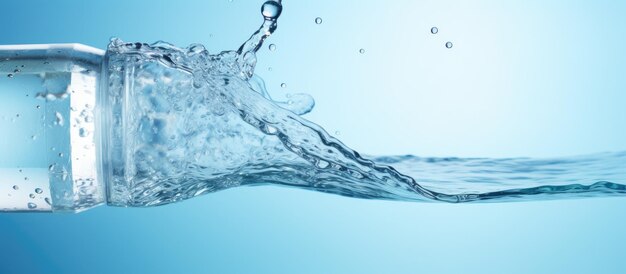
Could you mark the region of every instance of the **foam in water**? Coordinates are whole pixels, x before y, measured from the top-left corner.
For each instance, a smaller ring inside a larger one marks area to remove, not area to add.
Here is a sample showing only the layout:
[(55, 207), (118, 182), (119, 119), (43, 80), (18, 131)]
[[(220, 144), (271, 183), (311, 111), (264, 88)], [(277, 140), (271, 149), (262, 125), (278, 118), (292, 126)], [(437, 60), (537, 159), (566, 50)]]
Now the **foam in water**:
[(129, 94), (114, 92), (107, 93), (111, 118), (109, 129), (111, 154), (106, 156), (113, 167), (111, 173), (106, 175), (111, 183), (108, 195), (110, 204), (124, 206), (159, 205), (238, 186), (272, 184), (290, 186), (353, 197), (398, 200), (462, 202), (481, 201), (501, 201), (620, 195), (626, 194), (626, 152), (596, 154), (569, 158), (540, 159), (520, 158), (501, 159), (479, 158), (424, 158), (410, 155), (396, 156), (364, 157), (327, 133), (324, 129), (300, 116), (313, 108), (314, 102), (310, 96), (303, 94), (292, 96), (288, 102), (278, 102), (271, 99), (261, 78), (254, 74), (256, 59), (255, 53), (276, 28), (282, 8), (279, 2), (267, 1), (262, 8), (264, 23), (237, 51), (227, 51), (210, 55), (201, 44), (180, 48), (164, 42), (151, 44), (127, 43), (115, 38), (108, 47), (108, 78), (110, 91), (121, 91), (125, 85), (133, 87)]

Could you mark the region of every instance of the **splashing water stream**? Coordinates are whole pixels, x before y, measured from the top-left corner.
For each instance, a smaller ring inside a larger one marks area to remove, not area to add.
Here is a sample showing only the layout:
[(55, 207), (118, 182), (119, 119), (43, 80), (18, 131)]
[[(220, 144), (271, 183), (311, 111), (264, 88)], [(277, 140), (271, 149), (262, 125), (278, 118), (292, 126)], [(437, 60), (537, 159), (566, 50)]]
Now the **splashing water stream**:
[[(108, 73), (110, 89), (132, 83), (133, 91), (125, 101), (127, 105), (120, 103), (122, 94), (108, 93), (112, 114), (128, 111), (127, 118), (112, 121), (111, 132), (113, 153), (107, 156), (113, 163), (120, 162), (124, 169), (114, 169), (110, 175), (112, 186), (109, 190), (109, 202), (114, 205), (159, 205), (237, 186), (271, 184), (290, 186), (353, 197), (396, 200), (462, 202), (481, 201), (501, 201), (620, 195), (626, 194), (626, 152), (597, 154), (577, 157), (548, 159), (515, 158), (503, 159), (475, 158), (423, 158), (409, 155), (403, 156), (364, 157), (327, 133), (323, 128), (299, 116), (312, 110), (315, 101), (307, 94), (297, 94), (287, 102), (278, 102), (271, 99), (262, 79), (254, 74), (257, 53), (265, 40), (277, 29), (277, 21), (282, 11), (280, 2), (268, 1), (262, 6), (263, 24), (238, 50), (210, 55), (202, 45), (195, 44), (183, 49), (164, 42), (150, 44), (126, 43), (114, 38), (108, 48)], [(125, 140), (126, 146), (115, 146), (124, 142), (115, 140)]]

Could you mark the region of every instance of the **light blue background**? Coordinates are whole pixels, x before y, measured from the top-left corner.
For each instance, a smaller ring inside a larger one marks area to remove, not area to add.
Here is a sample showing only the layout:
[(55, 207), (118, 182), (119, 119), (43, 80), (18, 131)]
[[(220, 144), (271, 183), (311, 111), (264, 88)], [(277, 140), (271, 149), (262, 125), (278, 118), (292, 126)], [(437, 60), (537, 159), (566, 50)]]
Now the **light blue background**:
[[(626, 100), (625, 3), (618, 1), (490, 1), (486, 0), (410, 1), (305, 1), (285, 0), (278, 30), (268, 41), (277, 45), (277, 50), (260, 52), (257, 72), (266, 79), (271, 94), (280, 99), (286, 92), (308, 92), (317, 99), (316, 109), (306, 117), (325, 127), (350, 146), (366, 154), (415, 154), (425, 156), (559, 156), (626, 149)], [(626, 273), (626, 266), (622, 263), (626, 240), (624, 216), (625, 198), (585, 199), (527, 203), (453, 205), (359, 200), (286, 188), (256, 187), (233, 189), (158, 208), (130, 209), (101, 207), (79, 214), (0, 214), (0, 273)], [(201, 42), (213, 52), (237, 48), (261, 23), (259, 8), (263, 1), (75, 1), (12, 1), (3, 3), (1, 44), (78, 42), (104, 49), (110, 35), (133, 41), (165, 40), (180, 45)], [(439, 28), (437, 36), (428, 33), (433, 25)], [(451, 50), (443, 46), (448, 40), (455, 44)], [(313, 22), (317, 16), (324, 18), (320, 26)]]

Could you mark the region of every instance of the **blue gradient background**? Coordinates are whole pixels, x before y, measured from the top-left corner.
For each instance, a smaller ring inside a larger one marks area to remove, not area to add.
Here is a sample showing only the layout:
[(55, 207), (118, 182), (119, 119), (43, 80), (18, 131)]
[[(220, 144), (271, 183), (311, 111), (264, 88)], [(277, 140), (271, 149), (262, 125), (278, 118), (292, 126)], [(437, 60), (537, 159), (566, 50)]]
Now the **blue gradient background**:
[[(307, 118), (325, 127), (330, 132), (340, 131), (338, 138), (366, 155), (413, 154), (425, 156), (560, 156), (626, 149), (626, 68), (626, 30), (626, 1), (520, 1), (471, 0), (423, 1), (304, 1), (286, 0), (277, 33), (268, 42), (277, 44), (277, 50), (260, 52), (257, 72), (266, 79), (271, 94), (280, 99), (287, 92), (308, 92), (316, 98), (317, 107)], [(158, 208), (134, 209), (100, 207), (80, 214), (0, 214), (0, 273), (626, 273), (622, 259), (626, 245), (625, 198), (584, 199), (525, 203), (459, 205), (358, 200), (288, 188), (258, 187), (233, 189)], [(263, 1), (24, 1), (4, 1), (2, 7), (0, 44), (77, 42), (104, 48), (110, 35), (133, 41), (167, 40), (180, 46), (199, 41), (213, 52), (237, 48), (261, 23), (259, 8)], [(433, 25), (441, 30), (436, 36), (428, 32)], [(313, 23), (316, 16), (324, 18), (321, 26)], [(443, 46), (448, 40), (455, 44), (451, 50)]]

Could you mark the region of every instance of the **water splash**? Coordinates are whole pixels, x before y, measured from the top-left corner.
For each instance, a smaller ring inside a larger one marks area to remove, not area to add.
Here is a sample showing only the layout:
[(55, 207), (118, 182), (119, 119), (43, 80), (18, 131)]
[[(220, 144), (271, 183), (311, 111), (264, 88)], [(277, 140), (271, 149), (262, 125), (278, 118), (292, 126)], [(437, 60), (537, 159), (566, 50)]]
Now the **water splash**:
[[(126, 43), (114, 38), (108, 48), (109, 101), (116, 116), (125, 117), (113, 121), (110, 146), (114, 151), (110, 154), (112, 166), (109, 204), (124, 206), (144, 206), (165, 204), (212, 192), (243, 185), (278, 184), (353, 197), (396, 200), (457, 202), (531, 200), (557, 198), (626, 195), (626, 152), (598, 154), (578, 157), (549, 159), (512, 158), (508, 159), (470, 158), (424, 158), (413, 156), (364, 157), (327, 133), (324, 129), (300, 116), (313, 108), (314, 103), (308, 95), (290, 96), (290, 102), (280, 102), (272, 100), (262, 79), (254, 74), (257, 51), (276, 28), (282, 8), (280, 2), (268, 1), (262, 6), (263, 24), (237, 51), (226, 51), (213, 55), (197, 44), (183, 49), (164, 42), (152, 44)], [(134, 88), (126, 95), (119, 91), (127, 84)], [(127, 96), (124, 104), (117, 104), (122, 96)]]

